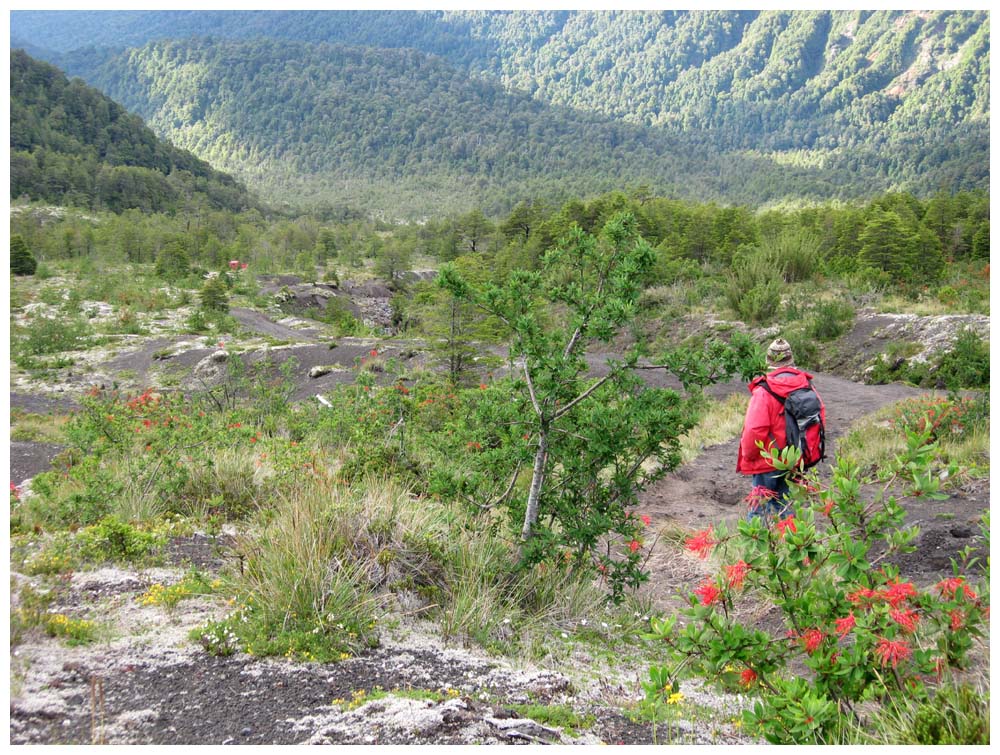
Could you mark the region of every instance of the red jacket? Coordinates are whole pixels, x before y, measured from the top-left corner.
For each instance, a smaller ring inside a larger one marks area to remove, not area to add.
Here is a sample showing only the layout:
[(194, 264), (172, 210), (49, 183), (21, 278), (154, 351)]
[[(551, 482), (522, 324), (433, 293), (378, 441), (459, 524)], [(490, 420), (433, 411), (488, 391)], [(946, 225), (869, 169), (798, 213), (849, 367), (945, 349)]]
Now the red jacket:
[[(761, 383), (766, 379), (772, 390), (781, 397), (785, 397), (795, 390), (809, 386), (812, 375), (792, 367), (782, 367), (755, 379), (749, 385), (751, 396), (747, 411), (740, 443), (736, 471), (746, 475), (775, 471), (774, 466), (762, 456), (756, 445), (757, 441), (763, 442), (765, 450), (773, 446), (781, 450), (786, 444), (785, 419), (782, 404), (762, 387)], [(825, 424), (825, 407), (821, 403), (821, 416)]]

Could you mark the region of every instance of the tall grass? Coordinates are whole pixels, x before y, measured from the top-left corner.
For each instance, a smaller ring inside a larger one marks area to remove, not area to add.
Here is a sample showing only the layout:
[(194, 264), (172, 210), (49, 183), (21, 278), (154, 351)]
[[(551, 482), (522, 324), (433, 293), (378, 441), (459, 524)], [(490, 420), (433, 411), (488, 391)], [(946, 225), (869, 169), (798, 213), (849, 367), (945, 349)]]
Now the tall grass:
[(681, 458), (683, 464), (693, 461), (707, 448), (734, 438), (740, 434), (749, 400), (749, 393), (737, 393), (731, 395), (722, 401), (712, 402), (708, 407), (697, 424), (681, 438)]
[[(904, 408), (914, 403), (915, 399), (907, 399), (886, 407), (858, 421), (846, 436), (837, 443), (836, 453), (838, 457), (849, 460), (858, 465), (860, 469), (876, 469), (888, 467), (897, 455), (902, 454), (906, 448), (905, 434), (896, 424), (897, 417)], [(987, 418), (983, 421), (969, 422), (960, 430), (940, 434), (939, 440), (940, 446), (939, 458), (946, 463), (955, 463), (961, 468), (980, 476), (988, 473), (990, 441), (989, 423)]]
[[(306, 634), (345, 649), (376, 641), (378, 620), (405, 604), (406, 612), (438, 622), (444, 638), (509, 654), (540, 646), (560, 628), (570, 626), (602, 603), (600, 586), (569, 572), (517, 569), (513, 544), (486, 521), (469, 521), (469, 514), (437, 500), (415, 498), (393, 481), (366, 479), (350, 487), (309, 480), (288, 490), (258, 516), (256, 529), (240, 538), (237, 547), (243, 569), (233, 583), (255, 637), (270, 636), (272, 649), (295, 644), (289, 636)], [(412, 611), (412, 595), (423, 602)]]

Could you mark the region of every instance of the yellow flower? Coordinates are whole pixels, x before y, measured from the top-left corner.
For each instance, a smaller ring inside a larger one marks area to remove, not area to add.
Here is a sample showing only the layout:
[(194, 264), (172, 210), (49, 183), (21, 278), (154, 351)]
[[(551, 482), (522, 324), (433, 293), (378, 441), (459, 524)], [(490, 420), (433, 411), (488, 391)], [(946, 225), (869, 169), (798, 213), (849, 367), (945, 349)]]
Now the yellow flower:
[(684, 699), (684, 694), (681, 692), (677, 692), (670, 695), (667, 700), (667, 704), (673, 705), (678, 703)]

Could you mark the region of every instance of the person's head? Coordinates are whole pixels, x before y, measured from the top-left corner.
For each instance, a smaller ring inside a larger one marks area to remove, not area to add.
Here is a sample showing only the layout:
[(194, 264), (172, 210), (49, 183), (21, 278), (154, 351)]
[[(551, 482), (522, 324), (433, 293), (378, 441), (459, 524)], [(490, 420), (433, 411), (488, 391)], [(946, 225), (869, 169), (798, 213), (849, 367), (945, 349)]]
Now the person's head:
[(768, 369), (772, 371), (781, 367), (789, 367), (794, 366), (792, 350), (790, 345), (784, 338), (779, 338), (771, 342), (767, 350), (766, 359)]

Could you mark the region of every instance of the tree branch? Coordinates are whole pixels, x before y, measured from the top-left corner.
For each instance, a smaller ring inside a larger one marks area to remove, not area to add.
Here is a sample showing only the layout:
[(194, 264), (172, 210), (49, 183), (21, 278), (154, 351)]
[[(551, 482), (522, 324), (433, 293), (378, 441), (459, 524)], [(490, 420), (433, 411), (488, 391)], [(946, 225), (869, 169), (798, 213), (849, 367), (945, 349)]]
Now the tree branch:
[(587, 398), (610, 378), (613, 373), (610, 373), (601, 378), (585, 391), (574, 399), (568, 404), (555, 412), (553, 416), (553, 421), (558, 419)]

